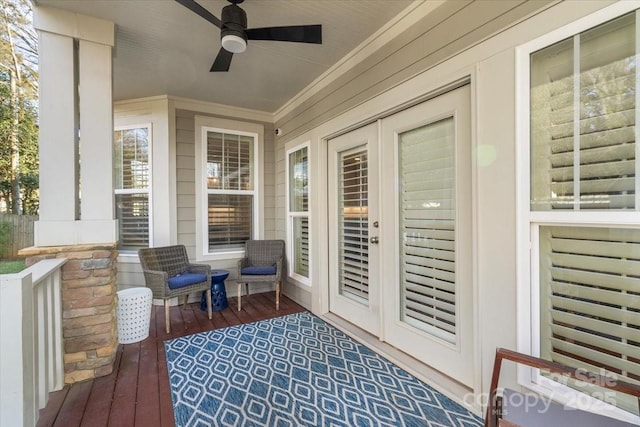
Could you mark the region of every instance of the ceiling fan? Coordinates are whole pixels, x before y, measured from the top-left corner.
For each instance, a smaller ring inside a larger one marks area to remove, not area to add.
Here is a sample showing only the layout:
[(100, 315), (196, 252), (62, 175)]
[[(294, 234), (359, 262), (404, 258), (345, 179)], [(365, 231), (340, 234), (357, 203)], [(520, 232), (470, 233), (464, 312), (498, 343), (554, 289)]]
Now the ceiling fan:
[(210, 71), (228, 71), (234, 53), (241, 53), (245, 51), (248, 40), (266, 40), (322, 44), (322, 25), (315, 25), (284, 26), (259, 28), (247, 28), (247, 16), (245, 11), (237, 5), (245, 0), (228, 0), (231, 4), (226, 6), (222, 9), (221, 20), (216, 17), (194, 0), (174, 0), (221, 29), (221, 40), (222, 46), (215, 59)]

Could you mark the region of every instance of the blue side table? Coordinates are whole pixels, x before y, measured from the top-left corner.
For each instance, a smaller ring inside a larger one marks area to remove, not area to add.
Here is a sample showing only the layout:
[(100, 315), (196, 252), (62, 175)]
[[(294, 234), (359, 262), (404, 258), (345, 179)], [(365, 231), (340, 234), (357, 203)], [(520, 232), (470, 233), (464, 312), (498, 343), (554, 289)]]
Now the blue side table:
[[(211, 270), (211, 297), (212, 311), (217, 311), (222, 310), (228, 307), (224, 280), (229, 276), (229, 271), (225, 270)], [(202, 311), (206, 311), (206, 291), (202, 293), (201, 301), (201, 305), (200, 307)]]

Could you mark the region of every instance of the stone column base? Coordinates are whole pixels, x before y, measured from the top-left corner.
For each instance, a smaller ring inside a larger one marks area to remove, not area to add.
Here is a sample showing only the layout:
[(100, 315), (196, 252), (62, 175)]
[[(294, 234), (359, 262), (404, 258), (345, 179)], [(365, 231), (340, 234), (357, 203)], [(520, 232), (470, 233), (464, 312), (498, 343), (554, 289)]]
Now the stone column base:
[(64, 382), (69, 384), (110, 374), (113, 370), (115, 358), (118, 347), (116, 316), (116, 295), (117, 252), (115, 244), (62, 246), (52, 247), (32, 247), (21, 250), (20, 254), (26, 257), (26, 265), (30, 266), (43, 259), (60, 258), (68, 258), (67, 262), (62, 268), (62, 282), (63, 340), (65, 375)]

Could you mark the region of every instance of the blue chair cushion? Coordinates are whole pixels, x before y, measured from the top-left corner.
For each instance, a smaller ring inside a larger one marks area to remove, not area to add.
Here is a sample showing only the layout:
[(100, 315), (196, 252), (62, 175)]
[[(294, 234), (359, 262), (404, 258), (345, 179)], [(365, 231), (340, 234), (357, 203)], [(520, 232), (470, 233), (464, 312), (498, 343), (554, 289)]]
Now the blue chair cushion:
[(250, 267), (245, 267), (241, 269), (241, 275), (276, 275), (276, 266), (248, 266)]
[(168, 279), (168, 285), (170, 289), (176, 289), (206, 281), (208, 277), (204, 274), (190, 273), (183, 273)]

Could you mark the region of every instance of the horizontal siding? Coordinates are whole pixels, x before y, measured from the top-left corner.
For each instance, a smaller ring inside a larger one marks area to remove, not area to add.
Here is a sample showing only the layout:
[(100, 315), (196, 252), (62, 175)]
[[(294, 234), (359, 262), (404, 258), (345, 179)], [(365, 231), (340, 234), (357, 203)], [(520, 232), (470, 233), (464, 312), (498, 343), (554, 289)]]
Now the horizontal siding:
[(534, 13), (558, 2), (554, 0), (526, 1), (518, 0), (493, 0), (489, 1), (452, 1), (446, 2), (416, 24), (406, 29), (403, 33), (322, 90), (308, 99), (293, 111), (277, 121), (276, 126), (282, 129), (289, 140), (331, 119), (436, 65), (448, 58), (511, 26)]
[(176, 110), (176, 170), (177, 206), (177, 243), (186, 245), (189, 255), (195, 257), (195, 172), (194, 119), (195, 113), (181, 110)]
[(278, 144), (276, 151), (276, 159), (274, 166), (276, 171), (275, 188), (275, 199), (274, 203), (275, 207), (275, 214), (277, 219), (276, 224), (276, 229), (277, 237), (286, 241), (286, 228), (287, 218), (286, 193), (287, 189), (286, 182), (286, 152), (284, 144)]

